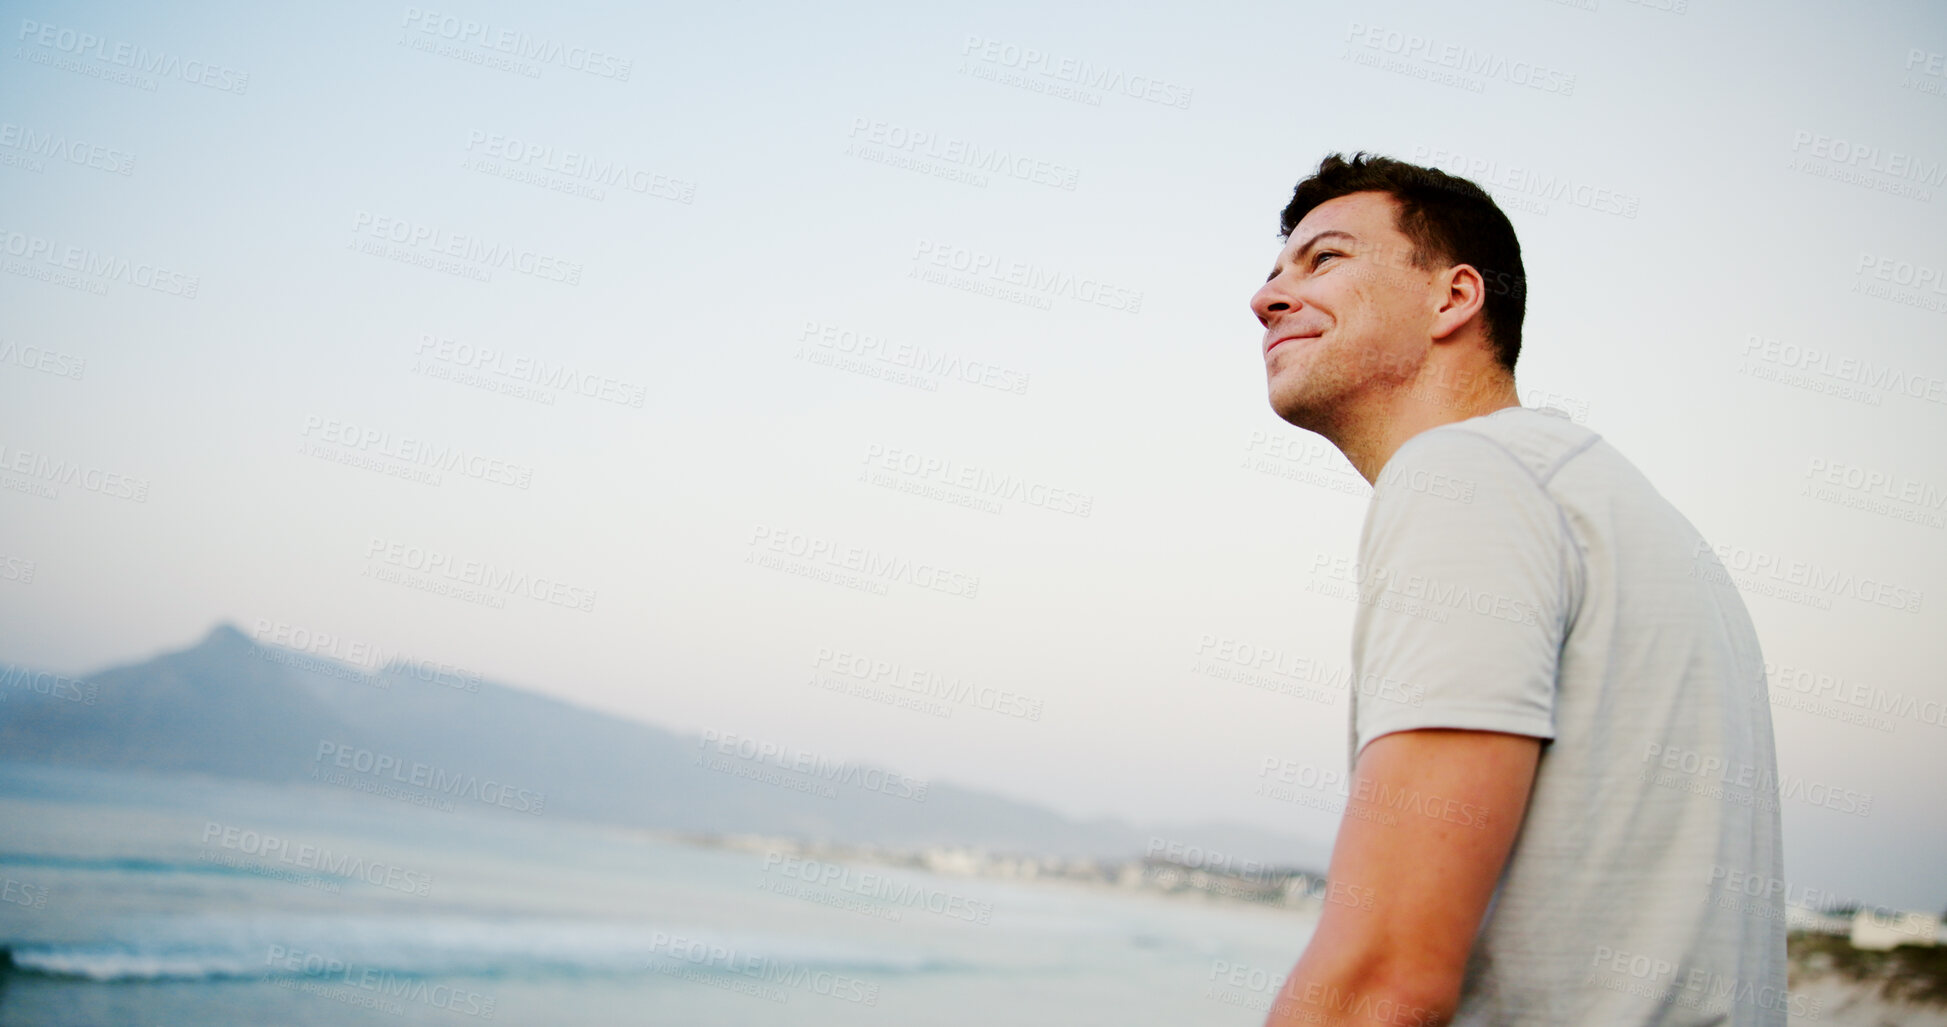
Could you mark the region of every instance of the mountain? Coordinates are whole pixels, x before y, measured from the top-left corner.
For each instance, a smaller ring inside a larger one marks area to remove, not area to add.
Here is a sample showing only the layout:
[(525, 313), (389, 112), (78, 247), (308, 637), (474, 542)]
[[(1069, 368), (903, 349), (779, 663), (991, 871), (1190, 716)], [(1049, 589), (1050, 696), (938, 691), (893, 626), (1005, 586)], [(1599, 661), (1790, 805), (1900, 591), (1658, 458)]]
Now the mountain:
[(220, 624), (193, 647), (74, 680), (18, 667), (0, 668), (0, 759), (102, 769), (198, 773), (270, 783), (319, 781), (464, 809), (495, 804), (510, 810), (698, 834), (762, 834), (884, 846), (964, 845), (1048, 855), (1119, 857), (1141, 855), (1153, 835), (1264, 863), (1323, 867), (1326, 847), (1237, 825), (1212, 824), (1145, 829), (1116, 820), (1078, 822), (1042, 807), (947, 784), (923, 785), (867, 764), (803, 759), (795, 749), (767, 759), (721, 752), (703, 739), (579, 707), (498, 683), (397, 662), (376, 671), (254, 641), (231, 624)]

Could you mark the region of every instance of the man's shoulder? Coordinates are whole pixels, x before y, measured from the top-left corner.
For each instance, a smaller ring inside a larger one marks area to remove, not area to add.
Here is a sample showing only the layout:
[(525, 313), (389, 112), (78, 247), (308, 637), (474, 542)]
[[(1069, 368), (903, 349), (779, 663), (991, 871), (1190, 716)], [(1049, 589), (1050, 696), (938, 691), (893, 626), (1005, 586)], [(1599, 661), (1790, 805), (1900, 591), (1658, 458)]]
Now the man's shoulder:
[[(1447, 466), (1465, 461), (1481, 469), (1499, 469), (1507, 473), (1523, 471), (1545, 490), (1562, 467), (1599, 444), (1602, 436), (1576, 423), (1560, 409), (1511, 406), (1483, 415), (1430, 428), (1408, 440), (1384, 469), (1396, 475)], [(1498, 460), (1488, 454), (1497, 449), (1502, 455)]]

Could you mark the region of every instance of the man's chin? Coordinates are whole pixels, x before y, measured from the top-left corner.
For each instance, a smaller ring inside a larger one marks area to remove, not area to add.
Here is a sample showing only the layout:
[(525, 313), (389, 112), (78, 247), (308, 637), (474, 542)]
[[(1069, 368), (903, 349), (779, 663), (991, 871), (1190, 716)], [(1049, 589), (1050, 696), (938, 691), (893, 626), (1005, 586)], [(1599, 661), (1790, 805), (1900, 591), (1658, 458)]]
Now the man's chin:
[(1318, 402), (1317, 398), (1300, 395), (1273, 393), (1270, 397), (1270, 407), (1280, 418), (1296, 427), (1311, 431), (1319, 431), (1322, 425), (1328, 423), (1330, 408), (1325, 404)]

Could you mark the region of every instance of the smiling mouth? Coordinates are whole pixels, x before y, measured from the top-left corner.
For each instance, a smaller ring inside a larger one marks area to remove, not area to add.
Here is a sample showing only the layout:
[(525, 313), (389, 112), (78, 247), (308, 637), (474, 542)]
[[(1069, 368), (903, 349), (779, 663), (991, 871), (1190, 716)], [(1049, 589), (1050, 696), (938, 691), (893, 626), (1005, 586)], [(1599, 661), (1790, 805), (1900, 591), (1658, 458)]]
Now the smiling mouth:
[(1315, 333), (1306, 335), (1282, 338), (1272, 343), (1265, 351), (1266, 356), (1276, 349), (1289, 343), (1297, 343), (1317, 339), (1323, 333)]

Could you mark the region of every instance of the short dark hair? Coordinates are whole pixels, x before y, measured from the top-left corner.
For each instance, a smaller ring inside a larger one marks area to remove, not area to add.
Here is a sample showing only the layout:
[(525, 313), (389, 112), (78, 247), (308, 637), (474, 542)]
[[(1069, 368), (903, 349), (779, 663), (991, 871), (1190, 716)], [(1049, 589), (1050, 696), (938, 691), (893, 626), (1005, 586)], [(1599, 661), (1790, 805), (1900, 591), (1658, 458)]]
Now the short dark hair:
[(1421, 270), (1466, 263), (1480, 272), (1487, 285), (1482, 312), (1483, 329), (1499, 363), (1512, 374), (1520, 348), (1526, 289), (1519, 245), (1511, 222), (1485, 191), (1472, 182), (1442, 171), (1360, 151), (1349, 161), (1337, 152), (1324, 157), (1314, 175), (1299, 182), (1281, 216), (1281, 239), (1286, 240), (1309, 211), (1329, 200), (1356, 192), (1379, 191), (1390, 194), (1398, 204), (1396, 227), (1412, 244), (1411, 262)]

